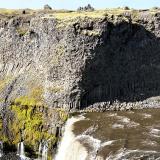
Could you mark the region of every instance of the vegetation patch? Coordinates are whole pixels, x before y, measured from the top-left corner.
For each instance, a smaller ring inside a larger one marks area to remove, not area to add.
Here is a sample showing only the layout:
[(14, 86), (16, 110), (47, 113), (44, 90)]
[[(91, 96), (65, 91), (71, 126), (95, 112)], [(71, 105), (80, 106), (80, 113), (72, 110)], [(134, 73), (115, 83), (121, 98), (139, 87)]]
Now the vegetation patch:
[(19, 27), (16, 29), (19, 35), (22, 36), (23, 36), (27, 33), (28, 29), (24, 27)]
[(11, 82), (13, 78), (12, 78), (8, 76), (9, 77), (6, 77), (0, 80), (0, 90), (1, 92), (4, 88), (5, 89), (6, 86)]
[(49, 87), (48, 90), (49, 92), (54, 93), (58, 93), (62, 91), (63, 91), (63, 87), (61, 86), (51, 86), (53, 87)]
[(60, 61), (64, 55), (65, 50), (65, 46), (61, 44), (57, 44), (59, 45), (56, 45), (54, 53), (55, 53), (55, 54), (51, 62), (54, 66), (58, 66), (60, 62)]
[[(43, 88), (39, 87), (34, 87), (27, 96), (23, 96), (16, 98), (9, 108), (9, 112), (11, 112), (12, 118), (9, 118), (8, 128), (9, 128), (10, 136), (9, 138), (8, 135), (3, 135), (3, 120), (1, 116), (0, 119), (0, 141), (3, 141), (5, 144), (7, 150), (7, 147), (10, 151), (15, 150), (16, 147), (19, 142), (24, 141), (26, 155), (33, 158), (37, 158), (37, 153), (40, 142), (45, 141), (47, 141), (50, 149), (51, 149), (53, 145), (58, 142), (58, 137), (56, 137), (56, 133), (52, 132), (52, 128), (50, 128), (50, 124), (53, 123), (51, 118), (54, 118), (54, 115), (58, 115), (57, 118), (58, 118), (58, 122), (61, 123), (66, 121), (68, 117), (68, 113), (62, 109), (57, 110), (49, 108), (43, 104)], [(50, 153), (51, 150), (49, 150), (49, 155)], [(59, 90), (58, 88), (56, 91)]]
[(69, 114), (65, 111), (61, 109), (60, 111), (59, 109), (59, 115), (61, 119), (63, 122), (67, 121), (67, 120), (69, 116)]

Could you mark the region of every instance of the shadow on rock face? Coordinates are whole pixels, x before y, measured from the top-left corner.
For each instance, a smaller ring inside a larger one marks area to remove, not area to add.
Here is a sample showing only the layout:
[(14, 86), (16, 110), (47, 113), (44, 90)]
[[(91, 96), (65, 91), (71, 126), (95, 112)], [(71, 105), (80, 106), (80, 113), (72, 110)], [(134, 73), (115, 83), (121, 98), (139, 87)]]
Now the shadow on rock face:
[(132, 102), (145, 100), (145, 99), (150, 97), (159, 96), (160, 94), (160, 40), (156, 34), (151, 32), (147, 30), (144, 26), (136, 24), (124, 22), (122, 22), (116, 25), (112, 23), (108, 23), (105, 33), (103, 33), (102, 42), (97, 48), (92, 51), (94, 56), (93, 58), (89, 59), (86, 63), (85, 69), (83, 73), (82, 80), (80, 84), (83, 91), (85, 91), (81, 95), (81, 106), (86, 107), (94, 103), (99, 102), (104, 102), (108, 101), (112, 102), (118, 100), (121, 102)]

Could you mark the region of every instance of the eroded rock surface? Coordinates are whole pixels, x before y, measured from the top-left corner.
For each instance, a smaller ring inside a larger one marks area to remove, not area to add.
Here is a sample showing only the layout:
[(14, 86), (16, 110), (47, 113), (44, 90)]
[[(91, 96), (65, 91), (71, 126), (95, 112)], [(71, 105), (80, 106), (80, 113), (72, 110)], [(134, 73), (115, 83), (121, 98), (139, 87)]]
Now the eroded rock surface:
[(42, 140), (49, 141), (49, 149), (52, 150), (57, 147), (58, 136), (57, 127), (61, 128), (68, 115), (63, 109), (71, 110), (78, 109), (89, 111), (124, 110), (159, 107), (160, 96), (160, 14), (157, 10), (153, 12), (148, 10), (142, 11), (129, 10), (106, 11), (82, 12), (65, 12), (59, 13), (52, 11), (33, 11), (25, 10), (25, 14), (6, 15), (0, 13), (0, 112), (0, 140), (9, 145), (16, 147), (17, 143), (23, 140), (26, 148), (27, 144), (35, 153), (38, 149), (38, 146)]
[(18, 16), (6, 19), (1, 17), (0, 42), (0, 73), (1, 83), (0, 87), (1, 107), (5, 106), (10, 102), (14, 102), (17, 97), (27, 96), (32, 97), (32, 92), (38, 88), (41, 88), (41, 97), (41, 101), (51, 107), (61, 107), (69, 109), (74, 108), (83, 108), (98, 102), (112, 102), (116, 100), (124, 102), (129, 102), (142, 101), (148, 98), (159, 96), (160, 89), (159, 86), (160, 70), (159, 63), (160, 53), (159, 55), (160, 47), (159, 39), (160, 33), (160, 15), (158, 12), (153, 14), (148, 11), (138, 12), (136, 16), (133, 12), (116, 15), (111, 15), (105, 14), (102, 16), (78, 16), (69, 20), (54, 16), (54, 14), (39, 14), (32, 16), (28, 15)]
[[(42, 89), (42, 98), (44, 103), (51, 107), (77, 108), (81, 108), (97, 102), (103, 102), (119, 100), (120, 101), (140, 101), (152, 97), (158, 96), (160, 91), (159, 84), (160, 73), (159, 60), (160, 56), (159, 52), (160, 48), (159, 38), (160, 32), (159, 27), (160, 13), (153, 14), (147, 12), (138, 12), (138, 16), (134, 17), (136, 15), (127, 13), (118, 15), (105, 15), (101, 17), (83, 17), (79, 16), (70, 20), (66, 21), (47, 14), (30, 16), (26, 15), (7, 19), (1, 18), (0, 43), (0, 73), (1, 83), (0, 87), (1, 91), (1, 104), (3, 107), (6, 96), (9, 102), (14, 101), (17, 97), (28, 96), (32, 96), (32, 92), (38, 88)], [(7, 92), (10, 85), (10, 93)]]

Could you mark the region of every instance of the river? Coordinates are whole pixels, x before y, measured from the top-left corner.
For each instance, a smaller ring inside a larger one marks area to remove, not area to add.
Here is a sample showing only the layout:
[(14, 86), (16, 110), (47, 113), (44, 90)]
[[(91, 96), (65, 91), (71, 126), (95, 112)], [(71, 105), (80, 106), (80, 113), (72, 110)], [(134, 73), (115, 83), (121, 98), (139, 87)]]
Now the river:
[[(160, 160), (160, 109), (147, 109), (145, 110), (121, 111), (113, 111), (101, 113), (86, 113), (78, 114), (69, 118), (64, 126), (64, 130), (62, 138), (58, 146), (58, 149), (56, 155), (53, 155), (52, 160)], [(51, 160), (47, 154), (48, 151), (44, 144), (42, 148), (41, 144), (39, 149), (42, 154), (37, 160)], [(24, 145), (22, 141), (18, 148), (20, 149), (18, 153), (23, 160), (29, 160), (29, 158), (25, 157), (24, 150)], [(3, 144), (1, 141), (0, 146), (0, 159), (4, 160), (4, 157), (1, 157), (3, 153)], [(19, 158), (13, 158), (13, 155), (7, 155), (6, 160), (11, 159), (19, 160)]]
[(88, 113), (73, 117), (68, 120), (65, 127), (65, 131), (56, 156), (55, 160), (156, 160), (160, 160), (160, 110), (156, 109), (150, 109), (146, 110), (139, 110), (123, 112), (116, 112), (94, 113)]

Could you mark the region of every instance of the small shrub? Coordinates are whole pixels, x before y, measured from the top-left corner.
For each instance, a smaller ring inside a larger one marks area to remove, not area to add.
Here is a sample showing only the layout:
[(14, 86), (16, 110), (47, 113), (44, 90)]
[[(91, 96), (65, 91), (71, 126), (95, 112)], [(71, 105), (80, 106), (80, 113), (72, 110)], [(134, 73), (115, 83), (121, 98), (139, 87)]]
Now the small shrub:
[(26, 11), (24, 10), (23, 9), (22, 14), (26, 14)]
[(124, 10), (130, 10), (130, 9), (127, 5), (126, 7), (125, 5)]
[(20, 36), (24, 36), (27, 32), (28, 30), (26, 28), (22, 27), (18, 27), (17, 30), (17, 31)]
[(155, 6), (156, 7), (151, 8), (151, 10), (159, 10), (160, 8)]
[(83, 7), (80, 7), (76, 10), (79, 11), (94, 11), (94, 9), (89, 3), (87, 6)]
[(52, 7), (47, 4), (45, 5), (44, 6), (44, 10), (52, 10)]

